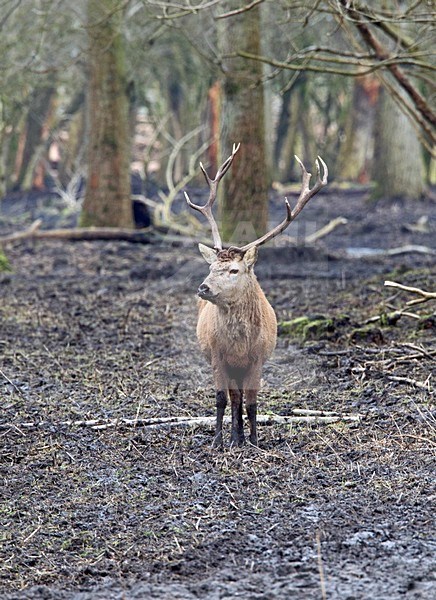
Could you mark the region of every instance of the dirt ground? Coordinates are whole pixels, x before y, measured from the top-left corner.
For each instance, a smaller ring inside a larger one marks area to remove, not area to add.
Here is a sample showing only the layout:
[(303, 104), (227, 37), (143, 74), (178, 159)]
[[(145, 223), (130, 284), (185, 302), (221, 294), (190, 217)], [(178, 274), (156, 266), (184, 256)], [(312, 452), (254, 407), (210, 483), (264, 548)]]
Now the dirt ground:
[[(259, 447), (228, 448), (230, 425), (226, 424), (224, 452), (211, 449), (212, 429), (206, 426), (180, 427), (146, 426), (146, 418), (215, 416), (211, 370), (200, 355), (195, 338), (196, 307), (195, 290), (208, 270), (193, 244), (130, 244), (126, 242), (26, 242), (5, 247), (13, 271), (0, 273), (0, 499), (0, 596), (6, 600), (185, 599), (433, 599), (435, 595), (435, 493), (434, 482), (435, 418), (432, 409), (436, 350), (434, 302), (408, 307), (408, 315), (391, 315), (416, 296), (382, 286), (385, 279), (435, 291), (435, 255), (415, 250), (389, 255), (381, 251), (411, 245), (435, 247), (436, 203), (429, 199), (416, 204), (391, 200), (369, 205), (365, 194), (329, 193), (314, 197), (289, 233), (300, 238), (341, 215), (349, 220), (315, 245), (261, 248), (256, 273), (281, 322), (277, 349), (266, 367), (259, 402), (260, 414), (293, 415), (296, 409), (331, 411), (339, 415), (359, 415), (361, 420), (263, 425), (259, 429)], [(36, 214), (3, 204), (0, 213), (0, 234), (26, 227)], [(325, 325), (298, 333), (282, 323), (302, 316)], [(284, 208), (279, 197), (271, 200), (276, 219)], [(53, 217), (50, 202), (37, 208)]]

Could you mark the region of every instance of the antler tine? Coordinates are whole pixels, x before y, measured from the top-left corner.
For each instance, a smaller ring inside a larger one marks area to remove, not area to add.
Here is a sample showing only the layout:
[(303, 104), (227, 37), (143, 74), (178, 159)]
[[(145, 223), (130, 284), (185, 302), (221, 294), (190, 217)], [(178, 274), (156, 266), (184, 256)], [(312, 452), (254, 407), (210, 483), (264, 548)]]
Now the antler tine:
[(236, 248), (242, 252), (245, 252), (251, 248), (255, 246), (259, 246), (263, 244), (272, 239), (284, 231), (292, 220), (293, 220), (291, 207), (287, 198), (285, 198), (285, 203), (287, 214), (285, 219), (278, 225), (272, 230), (256, 240), (242, 247)]
[[(308, 173), (302, 161), (295, 155), (296, 160), (299, 164), (302, 171), (302, 188), (296, 206), (292, 212), (293, 219), (295, 219), (304, 207), (307, 202), (323, 187), (327, 184), (328, 172), (327, 166), (319, 155), (315, 161), (317, 173), (317, 181), (312, 189), (308, 188), (312, 174)], [(323, 176), (321, 179), (320, 168), (320, 161), (323, 167)]]
[[(323, 187), (327, 184), (328, 176), (328, 167), (319, 155), (316, 160), (317, 178), (316, 184), (311, 190), (309, 185), (312, 174), (308, 172), (299, 158), (294, 156), (299, 164), (302, 171), (302, 188), (295, 208), (291, 210), (288, 200), (285, 198), (287, 213), (286, 217), (283, 222), (261, 237), (254, 241), (238, 249), (243, 253), (255, 246), (259, 246), (274, 238), (285, 230), (288, 226), (298, 215), (304, 207), (307, 202)], [(320, 169), (320, 162), (323, 168), (323, 175), (321, 178)]]
[(202, 163), (200, 161), (200, 167), (202, 171), (209, 188), (209, 197), (207, 202), (203, 207), (192, 203), (186, 191), (184, 193), (186, 201), (191, 208), (200, 212), (206, 217), (210, 225), (212, 232), (214, 244), (214, 248), (217, 250), (222, 250), (222, 243), (218, 228), (212, 212), (212, 207), (215, 201), (219, 182), (226, 173), (230, 167), (234, 158), (240, 147), (240, 144), (233, 144), (232, 153), (219, 168), (214, 179), (211, 179), (207, 173)]

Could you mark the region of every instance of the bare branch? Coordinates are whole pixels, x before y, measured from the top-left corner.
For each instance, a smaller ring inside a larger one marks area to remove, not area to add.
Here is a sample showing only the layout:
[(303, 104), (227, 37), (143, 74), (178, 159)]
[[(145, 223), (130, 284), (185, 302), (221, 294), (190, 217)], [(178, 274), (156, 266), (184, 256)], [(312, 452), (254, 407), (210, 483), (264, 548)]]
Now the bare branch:
[(248, 5), (228, 12), (217, 16), (216, 19), (222, 19), (230, 17), (241, 14), (250, 10), (256, 6), (264, 2), (264, 0), (254, 0)]
[(412, 293), (420, 295), (422, 297), (412, 300), (408, 301), (406, 304), (410, 306), (426, 302), (430, 300), (436, 300), (436, 292), (428, 292), (419, 288), (407, 286), (396, 282), (390, 281), (385, 281), (384, 285), (389, 287), (393, 287)]
[[(436, 126), (436, 114), (421, 95), (416, 88), (406, 76), (402, 70), (395, 64), (388, 64), (387, 67), (400, 86), (402, 87), (412, 100), (417, 108), (425, 119), (432, 125)], [(378, 59), (382, 61), (386, 61), (390, 58), (389, 54), (378, 40), (370, 29), (367, 22), (364, 22), (360, 13), (349, 4), (348, 0), (337, 0), (344, 9), (353, 19), (356, 27), (365, 41), (375, 52)]]

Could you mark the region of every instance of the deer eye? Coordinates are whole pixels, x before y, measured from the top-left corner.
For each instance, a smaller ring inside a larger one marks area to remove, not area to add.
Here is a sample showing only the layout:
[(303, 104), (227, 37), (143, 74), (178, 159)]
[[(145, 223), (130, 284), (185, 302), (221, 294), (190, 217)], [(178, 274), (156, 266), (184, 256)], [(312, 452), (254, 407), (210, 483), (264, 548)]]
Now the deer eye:
[(239, 273), (239, 269), (230, 269), (229, 273), (233, 275), (237, 274)]

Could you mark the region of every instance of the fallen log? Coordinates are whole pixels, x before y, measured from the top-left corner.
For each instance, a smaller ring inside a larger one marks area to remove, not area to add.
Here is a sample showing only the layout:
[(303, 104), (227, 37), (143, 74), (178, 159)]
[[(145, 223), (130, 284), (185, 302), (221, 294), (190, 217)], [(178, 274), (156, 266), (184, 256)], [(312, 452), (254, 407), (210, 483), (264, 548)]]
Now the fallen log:
[(39, 219), (33, 223), (26, 230), (6, 235), (0, 237), (0, 245), (28, 239), (48, 239), (78, 241), (109, 240), (118, 240), (139, 243), (151, 243), (151, 228), (137, 230), (124, 228), (106, 227), (72, 228), (59, 229), (41, 230), (42, 220)]
[[(88, 427), (95, 430), (102, 430), (120, 427), (139, 427), (148, 429), (182, 427), (214, 427), (216, 421), (215, 417), (161, 417), (139, 418), (120, 418), (109, 419), (69, 420), (56, 422), (44, 421), (38, 421), (15, 423), (0, 423), (0, 430), (7, 430), (14, 429), (23, 433), (29, 430), (47, 427)], [(340, 414), (328, 411), (312, 411), (304, 409), (295, 409), (294, 414), (289, 416), (271, 415), (258, 415), (257, 420), (258, 424), (268, 426), (276, 424), (316, 424), (320, 423), (329, 424), (340, 422), (359, 422), (363, 416), (356, 414)], [(230, 417), (225, 417), (225, 422), (231, 423)]]

